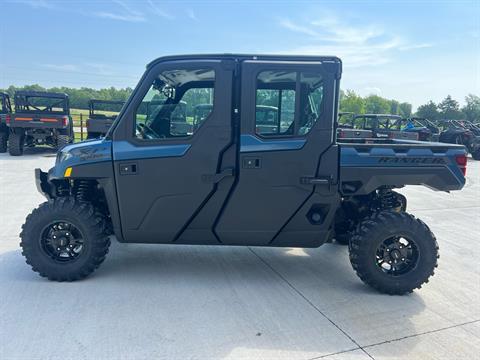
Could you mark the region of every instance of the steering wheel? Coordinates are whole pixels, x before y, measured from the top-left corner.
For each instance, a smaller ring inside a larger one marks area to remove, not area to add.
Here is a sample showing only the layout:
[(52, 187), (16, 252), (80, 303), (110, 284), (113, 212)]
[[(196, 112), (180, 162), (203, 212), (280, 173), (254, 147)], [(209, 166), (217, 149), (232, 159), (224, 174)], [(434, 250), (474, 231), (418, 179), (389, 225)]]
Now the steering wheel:
[(139, 133), (143, 139), (152, 139), (165, 138), (164, 134), (163, 136), (162, 136), (158, 134), (152, 129), (147, 125), (144, 123), (138, 123), (136, 126), (137, 133)]

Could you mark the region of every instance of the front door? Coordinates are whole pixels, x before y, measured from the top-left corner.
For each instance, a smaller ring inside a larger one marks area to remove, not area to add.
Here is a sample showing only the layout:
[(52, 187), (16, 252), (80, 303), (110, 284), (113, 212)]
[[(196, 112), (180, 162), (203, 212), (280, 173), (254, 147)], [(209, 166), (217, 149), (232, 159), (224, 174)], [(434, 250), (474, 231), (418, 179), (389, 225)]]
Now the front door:
[(208, 60), (195, 62), (172, 61), (160, 63), (148, 71), (133, 96), (113, 134), (113, 151), (116, 182), (123, 236), (126, 242), (145, 242), (168, 243), (177, 241), (186, 242), (201, 237), (204, 242), (217, 242), (215, 235), (211, 233), (212, 225), (225, 199), (214, 194), (220, 189), (225, 198), (234, 179), (235, 156), (229, 155), (234, 147), (232, 136), (232, 93), (233, 67), (224, 60)]
[(248, 60), (242, 63), (241, 128), (238, 179), (230, 197), (215, 227), (216, 234), (224, 244), (257, 245), (318, 246), (329, 226), (326, 217), (332, 217), (333, 209), (332, 203), (337, 199), (335, 186), (338, 166), (338, 151), (333, 141), (334, 135), (335, 98), (338, 85), (339, 63), (330, 62), (326, 64), (319, 62), (272, 62)]

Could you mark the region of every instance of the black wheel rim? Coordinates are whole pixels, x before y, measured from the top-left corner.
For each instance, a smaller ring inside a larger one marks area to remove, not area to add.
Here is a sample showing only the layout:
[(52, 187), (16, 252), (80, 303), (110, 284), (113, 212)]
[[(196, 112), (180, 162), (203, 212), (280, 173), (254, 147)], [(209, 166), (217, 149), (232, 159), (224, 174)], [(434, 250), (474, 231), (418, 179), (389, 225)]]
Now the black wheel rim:
[(417, 244), (411, 239), (401, 236), (394, 237), (390, 237), (386, 239), (377, 247), (376, 254), (376, 263), (380, 270), (391, 276), (398, 276), (406, 274), (416, 267), (419, 259), (419, 250)]
[(83, 234), (81, 232), (75, 225), (67, 221), (57, 221), (49, 224), (42, 230), (40, 238), (40, 244), (42, 249), (46, 255), (56, 262), (65, 263), (76, 261), (81, 255), (85, 249)]

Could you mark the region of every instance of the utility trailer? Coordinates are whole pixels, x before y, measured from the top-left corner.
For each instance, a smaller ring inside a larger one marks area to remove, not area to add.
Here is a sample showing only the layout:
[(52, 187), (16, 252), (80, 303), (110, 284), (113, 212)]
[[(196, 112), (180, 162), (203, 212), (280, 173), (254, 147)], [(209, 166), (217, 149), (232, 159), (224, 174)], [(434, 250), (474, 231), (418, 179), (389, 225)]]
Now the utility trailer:
[[(162, 57), (149, 64), (141, 80), (104, 138), (67, 146), (58, 153), (55, 166), (47, 172), (35, 169), (38, 190), (48, 199), (28, 216), (20, 234), (23, 254), (34, 271), (51, 280), (72, 281), (84, 278), (98, 268), (107, 254), (112, 234), (118, 241), (128, 243), (264, 246), (283, 247), (317, 247), (338, 238), (347, 239), (351, 264), (361, 280), (381, 292), (392, 294), (404, 294), (422, 286), (433, 274), (438, 258), (438, 243), (427, 225), (407, 212), (406, 199), (394, 190), (407, 185), (423, 185), (437, 191), (458, 191), (465, 185), (466, 155), (465, 146), (392, 139), (365, 139), (335, 140), (342, 62), (336, 57), (307, 56), (227, 55), (191, 55)], [(192, 106), (203, 104), (208, 97), (213, 105), (191, 134), (177, 134), (171, 127), (176, 104), (186, 100)], [(281, 91), (281, 108), (293, 110), (293, 115), (278, 109), (280, 120), (290, 124), (274, 134), (259, 127), (256, 108), (260, 100), (277, 101)], [(155, 98), (165, 101), (147, 121), (140, 109), (143, 103)]]
[(11, 112), (12, 114), (12, 109), (9, 95), (6, 93), (0, 92), (0, 153), (4, 153), (7, 151), (8, 141), (8, 136), (9, 132), (7, 124), (10, 120)]
[(100, 137), (105, 135), (108, 131), (123, 106), (125, 102), (123, 101), (103, 100), (91, 99), (88, 104), (89, 108), (89, 117), (86, 122), (87, 134), (87, 139), (91, 139)]
[(59, 93), (32, 91), (17, 91), (14, 95), (14, 101), (15, 113), (10, 116), (10, 120), (7, 124), (10, 129), (9, 134), (9, 153), (13, 156), (19, 156), (23, 154), (24, 146), (32, 147), (39, 145), (47, 145), (53, 147), (58, 150), (70, 143), (74, 142), (74, 137), (73, 124), (70, 115), (69, 98), (67, 94)]

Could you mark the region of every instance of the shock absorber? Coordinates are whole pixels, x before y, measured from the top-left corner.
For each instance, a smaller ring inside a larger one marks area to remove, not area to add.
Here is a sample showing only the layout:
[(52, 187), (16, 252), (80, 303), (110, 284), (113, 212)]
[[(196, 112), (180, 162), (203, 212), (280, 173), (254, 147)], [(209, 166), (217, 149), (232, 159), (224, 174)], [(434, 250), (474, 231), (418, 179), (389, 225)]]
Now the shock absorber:
[(406, 210), (406, 200), (404, 196), (400, 194), (395, 192), (390, 188), (383, 188), (378, 191), (379, 205), (380, 209), (391, 210), (398, 212)]
[(81, 202), (87, 202), (92, 192), (92, 183), (88, 181), (84, 180), (77, 180), (76, 184), (76, 188), (75, 195), (76, 199)]

